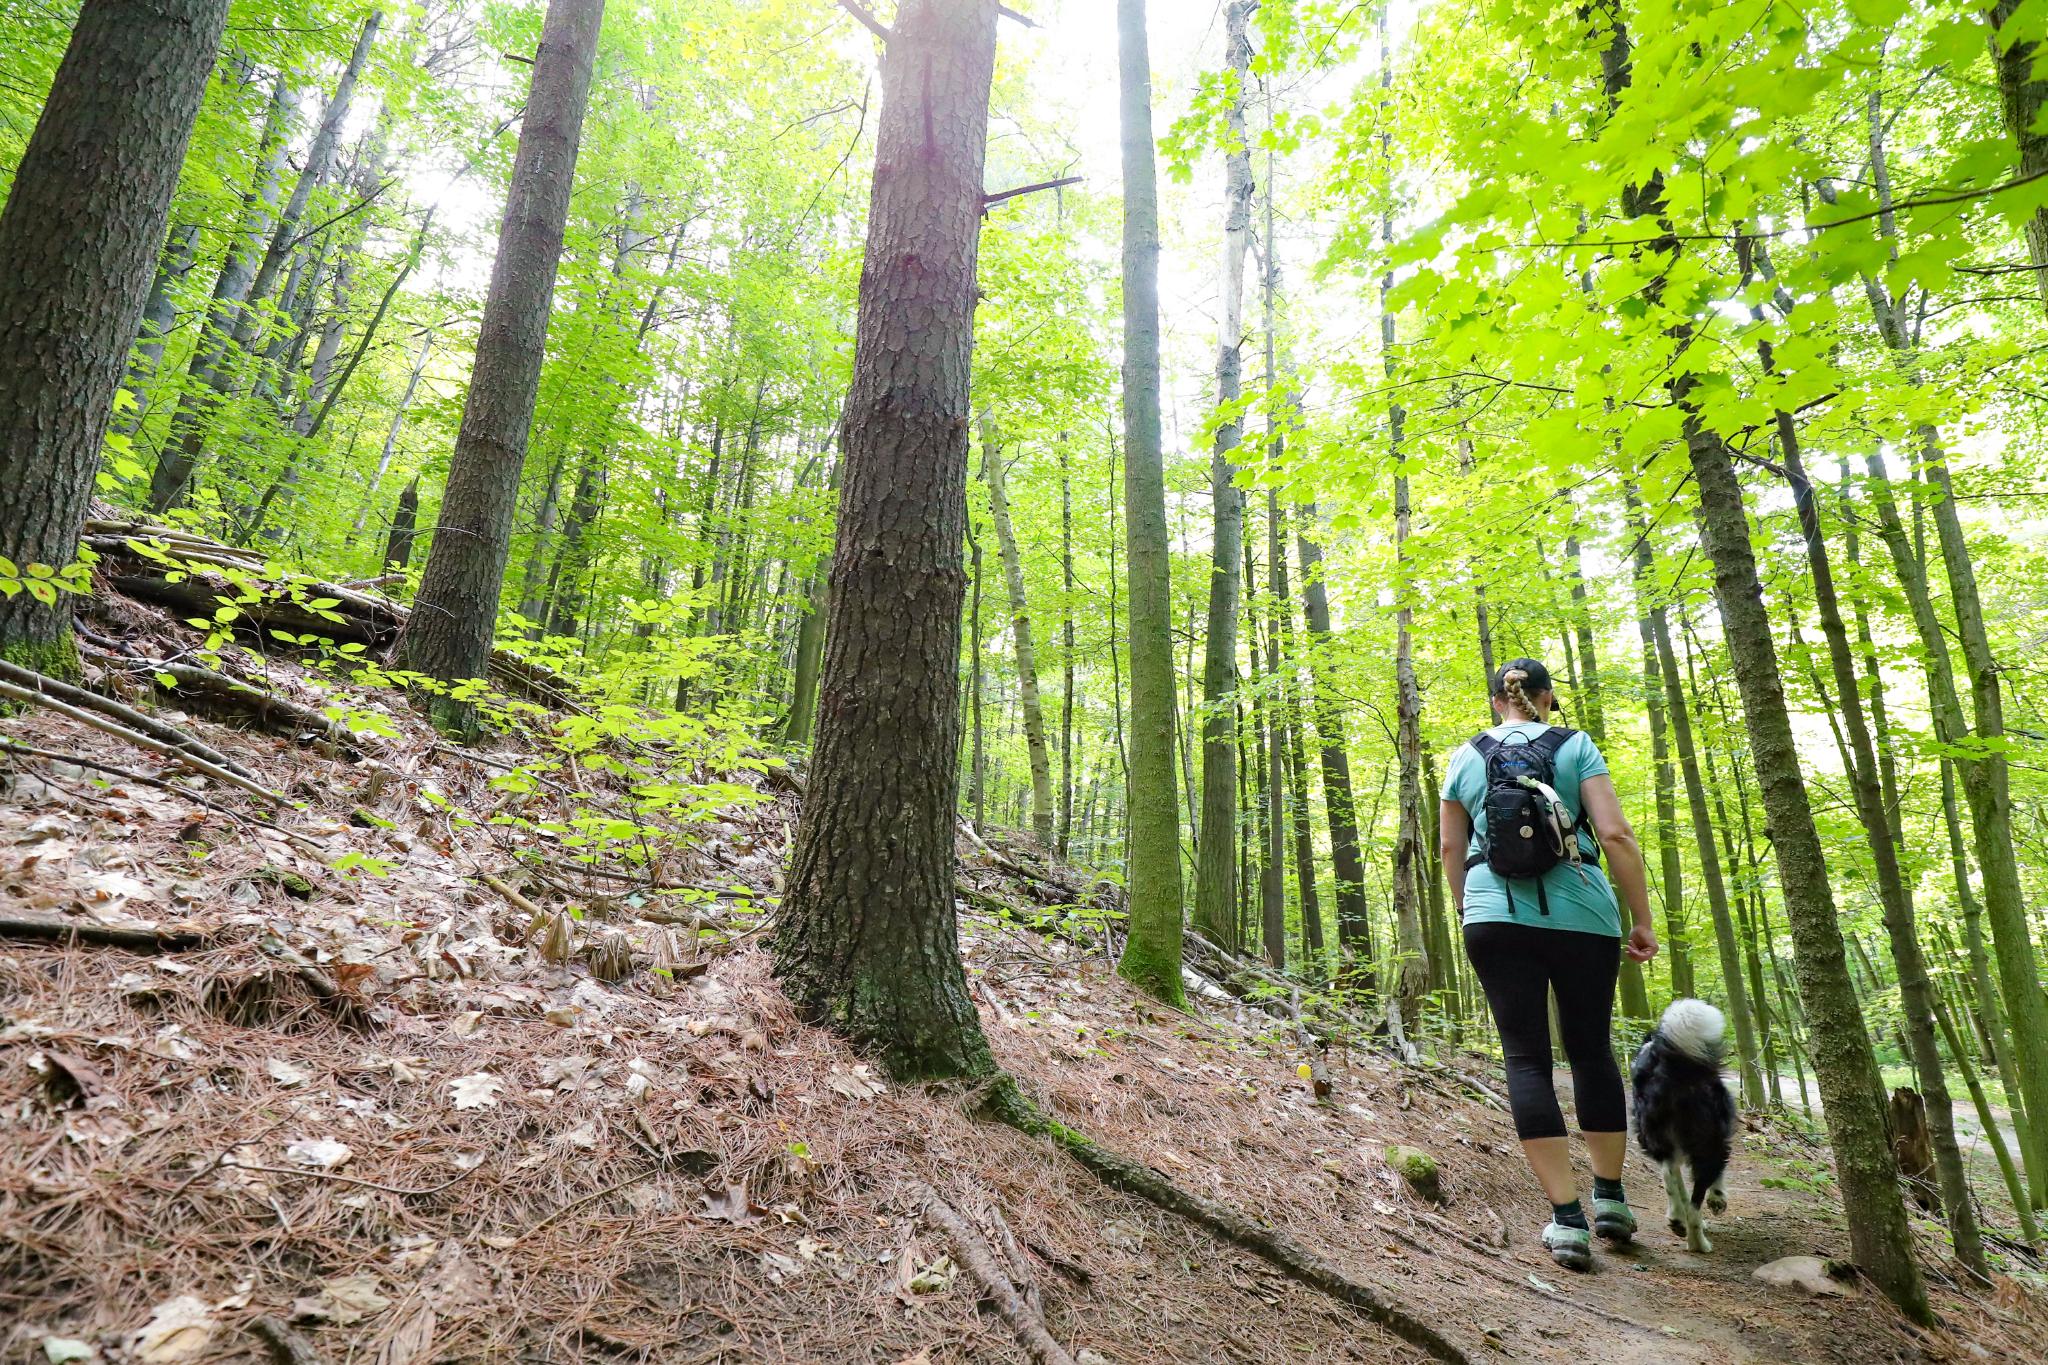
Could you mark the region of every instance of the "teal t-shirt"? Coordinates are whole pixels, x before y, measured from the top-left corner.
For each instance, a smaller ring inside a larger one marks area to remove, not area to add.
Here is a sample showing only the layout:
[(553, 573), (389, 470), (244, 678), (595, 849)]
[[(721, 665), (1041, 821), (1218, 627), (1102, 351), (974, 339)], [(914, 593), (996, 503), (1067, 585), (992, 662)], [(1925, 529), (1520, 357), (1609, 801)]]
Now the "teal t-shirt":
[[(1599, 849), (1593, 836), (1582, 828), (1577, 835), (1587, 859), (1576, 868), (1563, 862), (1542, 878), (1542, 893), (1551, 913), (1543, 916), (1534, 882), (1514, 882), (1511, 908), (1507, 885), (1482, 863), (1466, 872), (1464, 923), (1509, 922), (1619, 937), (1622, 932), (1618, 901), (1602, 869), (1590, 860)], [(1443, 796), (1462, 805), (1470, 815), (1474, 829), (1467, 856), (1480, 854), (1484, 849), (1486, 772), (1484, 759), (1469, 742), (1460, 746), (1448, 760)], [(1554, 790), (1575, 819), (1581, 815), (1580, 786), (1585, 779), (1609, 773), (1608, 766), (1590, 735), (1576, 731), (1556, 754)], [(1505, 743), (1527, 742), (1543, 734), (1549, 727), (1538, 721), (1496, 726), (1490, 733)]]

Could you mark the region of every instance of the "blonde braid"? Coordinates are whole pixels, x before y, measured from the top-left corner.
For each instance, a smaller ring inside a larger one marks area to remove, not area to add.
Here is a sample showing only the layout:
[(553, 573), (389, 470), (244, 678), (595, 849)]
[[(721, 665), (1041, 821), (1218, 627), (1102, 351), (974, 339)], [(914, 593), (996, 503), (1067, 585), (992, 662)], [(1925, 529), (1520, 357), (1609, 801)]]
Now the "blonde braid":
[(1510, 704), (1530, 720), (1541, 720), (1535, 705), (1528, 696), (1524, 688), (1524, 682), (1528, 676), (1526, 670), (1510, 669), (1503, 674), (1503, 687)]

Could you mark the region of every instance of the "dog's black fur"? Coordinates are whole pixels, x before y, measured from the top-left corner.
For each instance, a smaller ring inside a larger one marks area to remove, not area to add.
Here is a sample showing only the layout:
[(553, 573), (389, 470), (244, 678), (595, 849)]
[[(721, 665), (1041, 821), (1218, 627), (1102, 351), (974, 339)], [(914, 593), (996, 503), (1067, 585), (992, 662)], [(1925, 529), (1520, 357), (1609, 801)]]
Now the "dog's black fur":
[[(1736, 1106), (1718, 1071), (1717, 1059), (1704, 1059), (1675, 1046), (1661, 1028), (1652, 1032), (1636, 1055), (1631, 1071), (1636, 1139), (1644, 1152), (1663, 1167), (1678, 1163), (1691, 1172), (1692, 1221), (1697, 1223), (1699, 1209), (1718, 1188), (1730, 1158), (1736, 1123)], [(1674, 1217), (1673, 1231), (1686, 1230)]]

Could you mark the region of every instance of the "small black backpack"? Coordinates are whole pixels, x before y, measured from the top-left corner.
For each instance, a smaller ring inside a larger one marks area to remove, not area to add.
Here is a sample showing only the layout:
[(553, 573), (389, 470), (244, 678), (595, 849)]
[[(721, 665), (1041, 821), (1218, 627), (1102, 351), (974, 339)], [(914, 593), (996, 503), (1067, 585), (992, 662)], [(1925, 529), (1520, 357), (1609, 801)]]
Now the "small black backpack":
[[(1576, 852), (1585, 857), (1577, 842), (1583, 816), (1560, 831), (1553, 822), (1545, 796), (1531, 782), (1555, 788), (1555, 757), (1576, 732), (1564, 726), (1553, 726), (1527, 742), (1507, 743), (1488, 732), (1469, 741), (1485, 763), (1485, 834), (1482, 851), (1468, 858), (1467, 868), (1485, 865), (1506, 883), (1536, 880), (1539, 905), (1543, 914), (1550, 912), (1540, 878)], [(1513, 914), (1514, 900), (1512, 887), (1504, 887)]]

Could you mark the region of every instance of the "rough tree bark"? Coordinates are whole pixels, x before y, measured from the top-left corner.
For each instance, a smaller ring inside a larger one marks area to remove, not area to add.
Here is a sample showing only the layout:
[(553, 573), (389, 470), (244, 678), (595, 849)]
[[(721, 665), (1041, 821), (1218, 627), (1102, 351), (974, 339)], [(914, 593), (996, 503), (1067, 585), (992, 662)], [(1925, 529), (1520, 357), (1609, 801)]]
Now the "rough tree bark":
[[(113, 401), (135, 337), (184, 156), (225, 23), (227, 0), (86, 0), (0, 215), (0, 413), (0, 553), (20, 568), (35, 564), (62, 570), (72, 563), (92, 497)], [(0, 598), (0, 657), (57, 676), (78, 671), (67, 600), (45, 602), (26, 591)]]
[(984, 406), (979, 421), (983, 445), (983, 465), (1011, 609), (1013, 646), (1017, 670), (1031, 781), (1032, 830), (1042, 846), (1054, 848), (1054, 812), (1047, 736), (1037, 677), (1035, 637), (1024, 583), (1022, 564), (1010, 514), (1000, 434), (991, 411)]
[[(510, 546), (513, 514), (532, 422), (551, 306), (605, 0), (551, 0), (543, 27), (463, 415), (416, 605), (396, 651), (403, 665), (446, 684), (485, 676)], [(472, 708), (443, 695), (432, 702), (437, 722), (458, 730), (474, 725)]]
[(854, 372), (842, 419), (842, 483), (817, 735), (784, 903), (773, 943), (776, 973), (799, 1012), (870, 1050), (898, 1078), (978, 1075), (994, 1070), (959, 960), (954, 905), (954, 809), (960, 729), (958, 696), (972, 339), (988, 107), (996, 44), (997, 7), (954, 0), (902, 0), (880, 56), (883, 97), (857, 326)]
[(1120, 974), (1163, 1001), (1178, 1004), (1185, 998), (1182, 977), (1182, 882), (1177, 824), (1178, 785), (1174, 773), (1174, 672), (1171, 635), (1170, 546), (1167, 530), (1161, 448), (1158, 289), (1159, 232), (1145, 0), (1118, 0), (1121, 148), (1124, 182), (1123, 263), (1124, 354), (1122, 371), (1131, 703), (1127, 791), (1129, 835), (1129, 933), (1119, 964)]
[[(1986, 14), (1991, 30), (1991, 48), (2005, 120), (2014, 137), (2019, 156), (2018, 174), (2037, 177), (2048, 171), (2048, 131), (2037, 126), (2044, 104), (2048, 102), (2048, 83), (2034, 74), (2041, 44), (2032, 37), (2021, 38), (2017, 29), (2030, 28), (2038, 35), (2040, 19), (2037, 10), (2028, 23), (2007, 31), (2016, 15), (2028, 7), (2023, 0), (1998, 0)], [(2037, 292), (2048, 306), (2048, 206), (2037, 206), (2023, 226)]]

